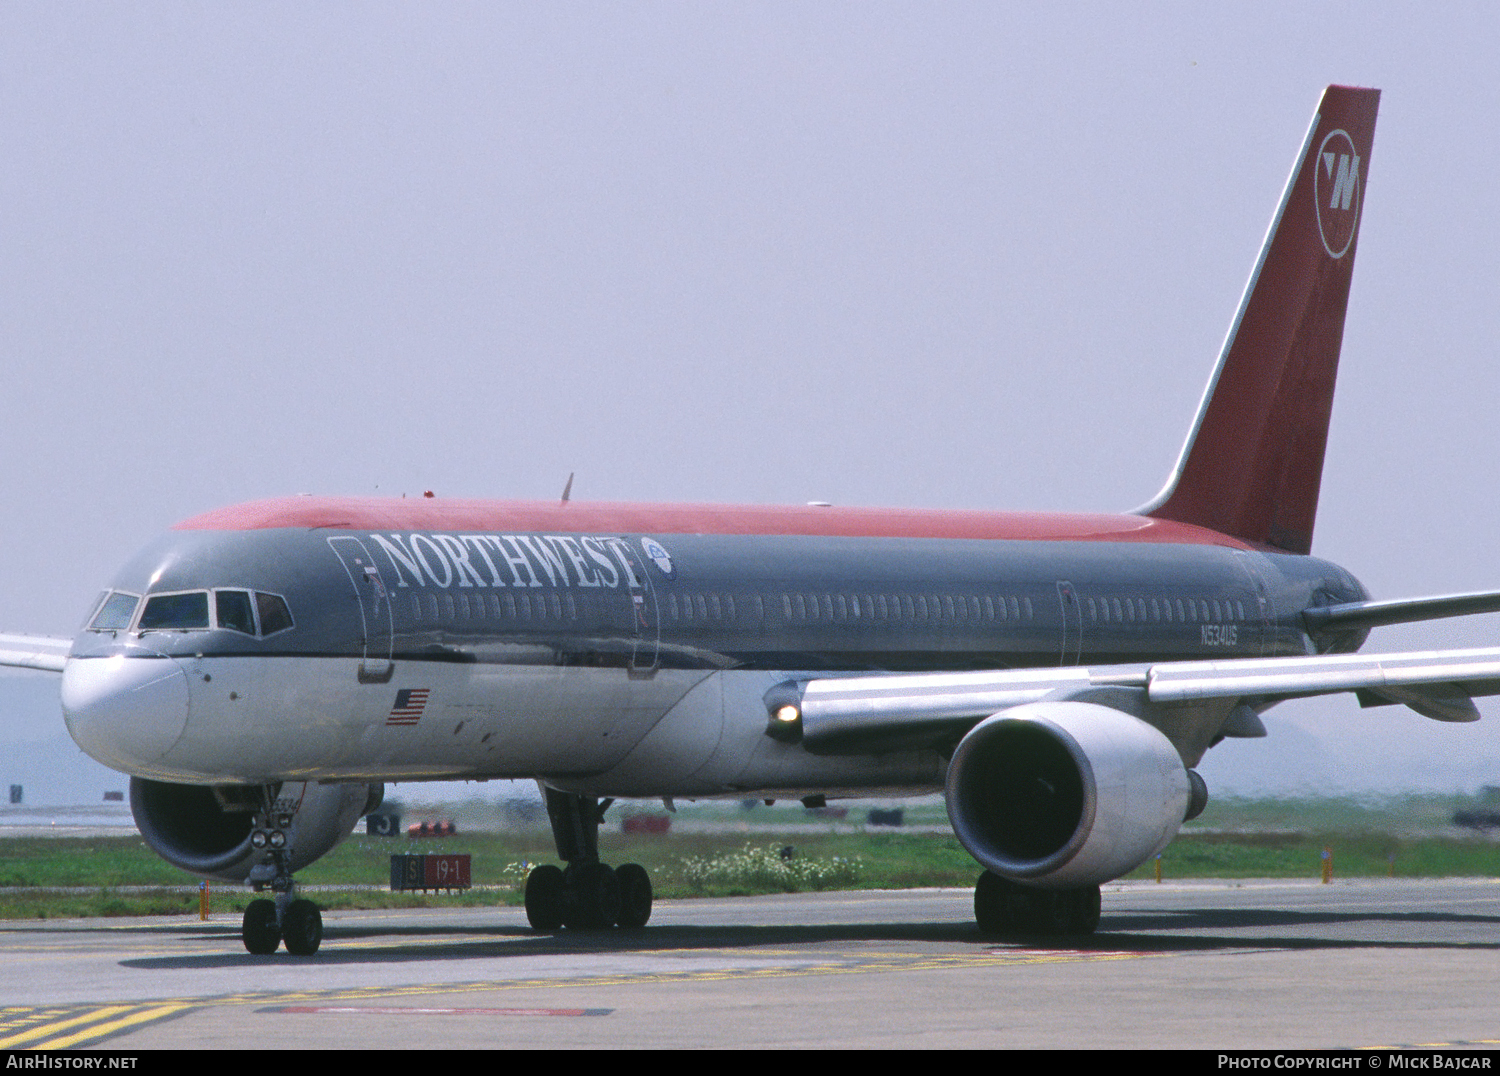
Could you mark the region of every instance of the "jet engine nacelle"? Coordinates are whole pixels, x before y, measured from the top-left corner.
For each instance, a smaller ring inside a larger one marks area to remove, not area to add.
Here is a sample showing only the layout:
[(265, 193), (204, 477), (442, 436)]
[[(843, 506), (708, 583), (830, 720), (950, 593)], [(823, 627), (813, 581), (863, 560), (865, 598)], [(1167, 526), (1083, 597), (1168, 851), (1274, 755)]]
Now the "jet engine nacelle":
[(959, 743), (948, 768), (946, 795), (951, 824), (964, 847), (993, 874), (1035, 886), (1057, 888), (1098, 884), (1125, 874), (1164, 848), (1178, 831), (1192, 799), (1201, 791), (1201, 780), (1195, 783), (1172, 744), (1155, 728), (1136, 717), (1097, 703), (1058, 701), (1029, 704), (1006, 710), (981, 722)]
[[(259, 789), (231, 786), (216, 790), (212, 787), (174, 784), (133, 777), (130, 789), (132, 812), (145, 842), (168, 862), (194, 874), (234, 882), (245, 881), (254, 865), (268, 860), (268, 850), (252, 841)], [(384, 787), (380, 785), (289, 782), (282, 785), (275, 799), (273, 826), (280, 823), (289, 853), (288, 870), (295, 871), (326, 854), (351, 833), (359, 818), (379, 805)]]

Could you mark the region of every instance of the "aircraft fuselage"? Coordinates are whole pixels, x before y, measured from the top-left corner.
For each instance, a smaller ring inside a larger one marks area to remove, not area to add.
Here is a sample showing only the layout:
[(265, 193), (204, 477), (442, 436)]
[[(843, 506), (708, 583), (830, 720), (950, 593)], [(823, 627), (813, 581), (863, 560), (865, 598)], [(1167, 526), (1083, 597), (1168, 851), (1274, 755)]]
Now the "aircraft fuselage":
[[(1263, 552), (1200, 528), (1138, 517), (806, 509), (494, 504), (437, 501), (333, 502), (305, 498), (229, 509), (185, 522), (139, 553), (113, 581), (114, 619), (99, 613), (76, 639), (64, 678), (63, 700), (73, 735), (99, 761), (144, 777), (188, 783), (533, 777), (601, 795), (715, 795), (783, 791), (934, 790), (943, 784), (944, 752), (930, 749), (823, 758), (766, 737), (765, 691), (784, 680), (882, 672), (994, 669), (1305, 654), (1313, 648), (1300, 617), (1307, 607), (1364, 599), (1365, 591), (1343, 568), (1315, 558)], [(1191, 766), (1217, 729), (1164, 730)]]

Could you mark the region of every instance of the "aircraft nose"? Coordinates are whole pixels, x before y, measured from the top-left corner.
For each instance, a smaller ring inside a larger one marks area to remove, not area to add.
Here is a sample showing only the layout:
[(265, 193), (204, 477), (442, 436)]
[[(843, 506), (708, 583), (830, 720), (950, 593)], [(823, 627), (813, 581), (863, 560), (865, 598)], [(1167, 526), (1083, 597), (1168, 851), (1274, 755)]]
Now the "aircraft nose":
[(64, 668), (61, 691), (65, 720), (72, 737), (89, 756), (114, 769), (139, 774), (148, 773), (156, 761), (179, 740), (184, 731), (188, 714), (189, 693), (185, 673), (177, 661), (167, 657), (112, 656), (69, 660)]

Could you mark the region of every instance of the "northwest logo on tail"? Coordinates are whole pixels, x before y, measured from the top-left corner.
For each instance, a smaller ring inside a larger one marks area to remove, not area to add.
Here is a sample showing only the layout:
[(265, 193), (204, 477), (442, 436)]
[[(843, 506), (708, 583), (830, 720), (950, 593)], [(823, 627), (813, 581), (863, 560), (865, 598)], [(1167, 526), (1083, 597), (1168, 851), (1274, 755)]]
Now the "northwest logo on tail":
[(1314, 180), (1314, 198), (1321, 237), (1327, 253), (1336, 260), (1346, 253), (1353, 240), (1360, 210), (1360, 189), (1359, 176), (1361, 160), (1348, 134), (1341, 128), (1328, 134), (1320, 146)]

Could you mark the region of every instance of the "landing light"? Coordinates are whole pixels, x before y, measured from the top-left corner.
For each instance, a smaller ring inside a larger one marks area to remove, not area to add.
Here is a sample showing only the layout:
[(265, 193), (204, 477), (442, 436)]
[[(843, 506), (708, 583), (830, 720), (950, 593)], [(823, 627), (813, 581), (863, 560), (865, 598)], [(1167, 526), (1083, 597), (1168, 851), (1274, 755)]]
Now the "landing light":
[(801, 714), (800, 707), (793, 703), (785, 703), (773, 708), (766, 732), (772, 738), (786, 743), (796, 742), (801, 737)]

